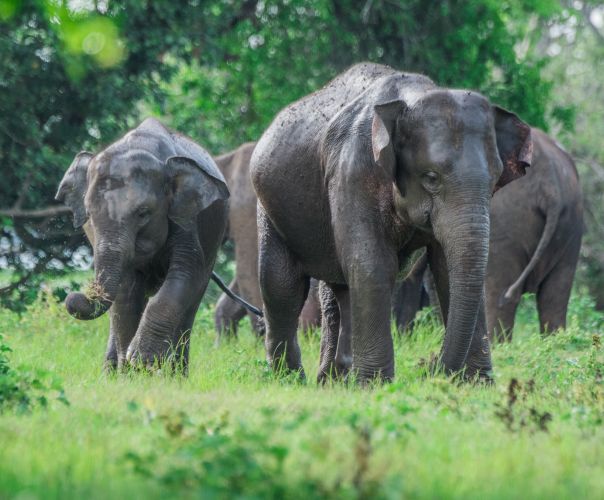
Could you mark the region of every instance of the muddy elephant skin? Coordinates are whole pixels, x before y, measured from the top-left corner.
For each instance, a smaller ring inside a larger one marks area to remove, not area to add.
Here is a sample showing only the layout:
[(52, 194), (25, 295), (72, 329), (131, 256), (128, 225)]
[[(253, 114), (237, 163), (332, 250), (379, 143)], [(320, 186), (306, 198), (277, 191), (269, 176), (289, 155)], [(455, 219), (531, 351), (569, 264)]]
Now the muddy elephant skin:
[(77, 155), (60, 184), (56, 198), (71, 207), (76, 228), (83, 225), (93, 247), (95, 279), (89, 293), (71, 293), (66, 300), (66, 308), (77, 319), (93, 319), (110, 310), (110, 333), (105, 361), (107, 369), (122, 367), (127, 363), (149, 368), (159, 366), (169, 358), (173, 367), (187, 371), (190, 332), (196, 312), (207, 285), (226, 227), (228, 190), (224, 178), (207, 152), (190, 139), (167, 129), (156, 119), (147, 120), (98, 154), (83, 152)]
[(425, 76), (404, 73), (385, 66), (365, 63), (352, 67), (322, 89), (294, 103), (279, 113), (257, 144), (251, 159), (251, 178), (258, 197), (259, 277), (267, 324), (265, 342), (268, 359), (276, 369), (286, 368), (304, 375), (296, 333), (296, 321), (308, 292), (310, 275), (324, 282), (329, 290), (320, 294), (334, 315), (323, 319), (337, 345), (322, 349), (319, 378), (352, 369), (361, 383), (373, 379), (390, 380), (395, 373), (390, 321), (391, 294), (398, 269), (416, 249), (426, 246), (446, 321), (446, 334), (437, 365), (447, 373), (463, 372), (466, 377), (490, 377), (491, 362), (486, 330), (483, 287), (488, 254), (489, 204), (493, 191), (522, 176), (531, 156), (530, 128), (513, 114), (490, 104), (483, 96), (473, 92), (440, 88)]
[[(262, 303), (258, 280), (258, 234), (256, 220), (257, 197), (251, 182), (249, 170), (250, 159), (256, 143), (249, 142), (228, 153), (215, 157), (215, 161), (225, 178), (231, 194), (229, 201), (228, 226), (226, 237), (234, 243), (236, 267), (235, 277), (229, 287), (249, 302), (260, 307)], [(264, 321), (237, 304), (226, 295), (222, 294), (216, 306), (215, 325), (218, 338), (225, 335), (236, 335), (239, 322), (248, 314), (253, 329), (259, 336), (264, 334)], [(317, 294), (318, 284), (315, 283), (301, 314), (299, 324), (303, 331), (320, 325), (320, 307)]]

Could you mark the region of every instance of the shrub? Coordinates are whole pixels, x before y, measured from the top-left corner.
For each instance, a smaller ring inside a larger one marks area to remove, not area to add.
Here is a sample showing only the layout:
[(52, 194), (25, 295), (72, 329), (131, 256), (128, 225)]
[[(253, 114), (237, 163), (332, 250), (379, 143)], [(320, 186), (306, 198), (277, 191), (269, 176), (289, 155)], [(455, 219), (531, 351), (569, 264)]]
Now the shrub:
[(48, 394), (54, 394), (53, 398), (64, 404), (69, 405), (60, 381), (48, 372), (39, 369), (31, 370), (25, 368), (15, 369), (10, 366), (8, 353), (13, 352), (5, 342), (2, 335), (0, 335), (0, 413), (12, 409), (22, 413), (31, 411), (35, 407), (47, 407), (49, 400)]

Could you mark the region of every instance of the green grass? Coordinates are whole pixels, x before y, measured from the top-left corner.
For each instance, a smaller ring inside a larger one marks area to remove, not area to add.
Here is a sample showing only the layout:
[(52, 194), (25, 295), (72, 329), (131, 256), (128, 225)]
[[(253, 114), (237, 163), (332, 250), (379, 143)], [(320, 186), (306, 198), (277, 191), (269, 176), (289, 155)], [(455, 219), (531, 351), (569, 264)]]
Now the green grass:
[[(314, 382), (318, 364), (319, 336), (302, 338), (303, 359), (309, 382), (305, 385), (274, 376), (266, 367), (262, 345), (244, 327), (238, 341), (215, 347), (211, 309), (201, 309), (193, 333), (190, 374), (188, 378), (135, 374), (108, 377), (100, 371), (109, 323), (106, 317), (90, 323), (71, 319), (60, 304), (40, 300), (22, 316), (0, 310), (0, 331), (14, 351), (8, 355), (12, 368), (20, 370), (43, 369), (62, 379), (69, 407), (52, 398), (59, 393), (48, 392), (49, 406), (26, 413), (7, 409), (0, 417), (0, 498), (162, 498), (175, 496), (213, 498), (309, 498), (321, 496), (352, 498), (600, 498), (604, 497), (604, 346), (602, 317), (592, 311), (590, 301), (580, 296), (573, 299), (568, 330), (542, 340), (528, 306), (522, 308), (513, 343), (494, 348), (495, 387), (458, 385), (442, 377), (426, 377), (419, 361), (438, 349), (443, 329), (425, 317), (414, 336), (396, 340), (396, 381), (388, 385), (362, 389), (338, 384), (318, 388)], [(521, 384), (511, 405), (508, 386), (513, 378)]]

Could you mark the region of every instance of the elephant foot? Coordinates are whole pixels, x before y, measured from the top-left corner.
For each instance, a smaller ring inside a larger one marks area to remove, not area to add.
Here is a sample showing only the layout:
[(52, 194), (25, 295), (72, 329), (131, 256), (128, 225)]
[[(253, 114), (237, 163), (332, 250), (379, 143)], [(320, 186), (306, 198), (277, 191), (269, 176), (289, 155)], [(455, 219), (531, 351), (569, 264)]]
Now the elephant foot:
[(354, 377), (355, 382), (362, 387), (371, 387), (377, 384), (378, 385), (392, 382), (394, 378), (394, 370), (386, 369), (364, 371), (357, 369), (352, 369), (347, 378), (348, 381), (351, 377)]
[(305, 383), (306, 381), (306, 375), (303, 367), (295, 368), (288, 368), (281, 365), (277, 367), (273, 364), (273, 372), (276, 378), (279, 379), (289, 380), (294, 382)]
[(335, 362), (325, 367), (320, 367), (318, 372), (317, 379), (317, 383), (320, 385), (325, 385), (329, 381), (338, 381), (347, 382), (348, 376), (350, 371), (349, 367), (338, 366)]
[(301, 363), (289, 362), (283, 356), (275, 356), (267, 359), (277, 377), (284, 377), (286, 378), (291, 377), (300, 382), (306, 382), (306, 377), (305, 372)]
[(494, 380), (492, 376), (492, 370), (491, 366), (479, 366), (471, 363), (467, 363), (463, 370), (456, 372), (452, 372), (444, 367), (439, 357), (436, 353), (432, 353), (428, 359), (420, 359), (419, 366), (426, 369), (426, 376), (433, 376), (441, 374), (451, 377), (455, 381), (485, 385), (494, 385)]
[(296, 380), (302, 382), (306, 382), (306, 375), (304, 370), (302, 366), (294, 367), (289, 367), (278, 361), (269, 361), (269, 362), (273, 368), (273, 371), (277, 377), (282, 377), (287, 378), (292, 377)]
[(113, 345), (112, 348), (107, 350), (105, 354), (105, 359), (103, 362), (103, 371), (108, 374), (114, 373), (118, 370), (119, 366), (119, 361), (117, 351)]
[(352, 359), (347, 356), (339, 360), (337, 355), (335, 360), (328, 361), (321, 364), (317, 377), (317, 383), (323, 385), (328, 381), (347, 381), (350, 372), (352, 367)]
[(394, 364), (392, 363), (385, 366), (353, 366), (351, 364), (346, 375), (346, 381), (354, 383), (362, 387), (371, 387), (373, 386), (392, 382), (394, 378)]
[(132, 341), (127, 352), (126, 359), (130, 367), (136, 370), (143, 370), (151, 372), (155, 372), (161, 369), (174, 355), (170, 342), (162, 342), (157, 345), (152, 346), (144, 345), (140, 338), (135, 337)]
[(113, 373), (119, 368), (119, 358), (118, 354), (117, 347), (114, 336), (110, 334), (106, 352), (104, 357), (103, 368), (104, 372), (108, 374)]
[(492, 367), (477, 367), (467, 364), (465, 369), (462, 374), (461, 379), (462, 381), (478, 385), (493, 386), (496, 384), (492, 375)]
[(136, 350), (128, 354), (127, 360), (129, 368), (138, 371), (156, 372), (161, 369), (161, 367), (164, 363), (161, 357), (151, 353), (147, 353)]
[(118, 368), (118, 361), (117, 357), (113, 358), (114, 357), (106, 357), (103, 363), (103, 371), (107, 374), (113, 374), (117, 372)]
[(274, 372), (287, 374), (292, 373), (301, 373), (301, 378), (305, 378), (301, 357), (301, 352), (298, 344), (296, 340), (291, 341), (290, 343), (282, 341), (269, 341), (266, 339), (265, 345), (267, 356), (267, 360), (272, 367)]

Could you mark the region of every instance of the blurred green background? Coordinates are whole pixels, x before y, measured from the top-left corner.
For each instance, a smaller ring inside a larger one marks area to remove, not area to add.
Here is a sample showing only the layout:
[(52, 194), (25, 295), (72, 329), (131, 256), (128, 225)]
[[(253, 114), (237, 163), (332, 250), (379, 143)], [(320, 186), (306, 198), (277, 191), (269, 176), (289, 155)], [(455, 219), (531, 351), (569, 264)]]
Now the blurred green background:
[[(74, 269), (84, 269), (91, 259), (82, 234), (73, 230), (68, 212), (52, 200), (58, 183), (76, 153), (83, 149), (97, 151), (150, 114), (193, 138), (215, 155), (249, 140), (256, 140), (281, 107), (323, 85), (349, 65), (365, 60), (386, 63), (403, 70), (425, 73), (441, 85), (475, 89), (556, 137), (577, 160), (586, 199), (586, 228), (577, 286), (592, 295), (599, 309), (604, 309), (604, 161), (601, 139), (604, 134), (604, 6), (597, 1), (501, 0), (430, 1), (364, 0), (180, 0), (162, 1), (60, 0), (0, 0), (0, 303), (18, 310), (33, 300), (46, 283), (58, 283), (58, 290), (79, 286)], [(233, 269), (228, 248), (219, 259), (220, 270), (229, 276)]]

